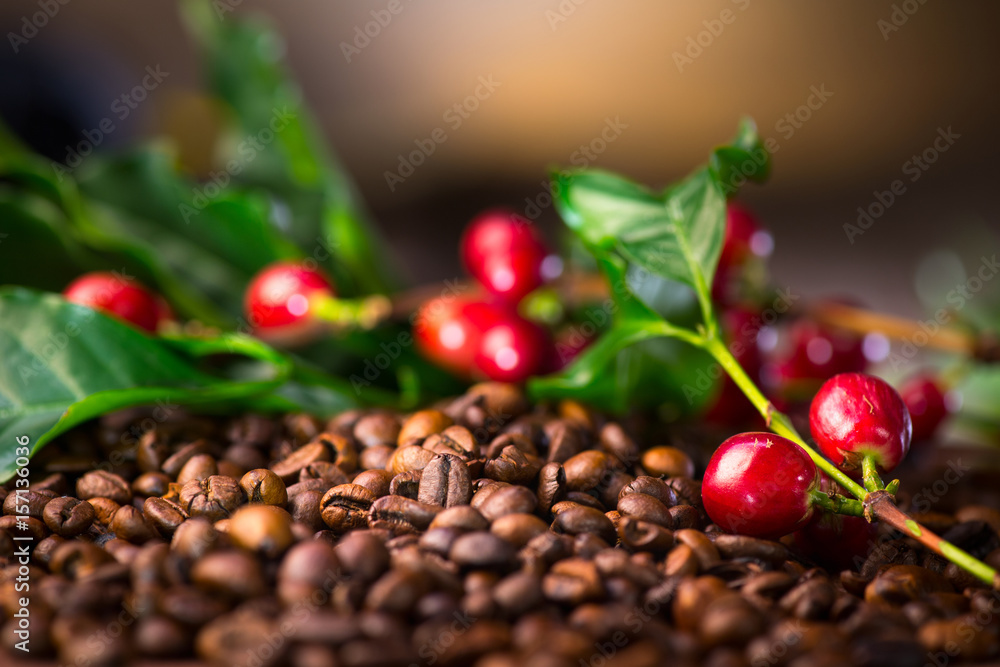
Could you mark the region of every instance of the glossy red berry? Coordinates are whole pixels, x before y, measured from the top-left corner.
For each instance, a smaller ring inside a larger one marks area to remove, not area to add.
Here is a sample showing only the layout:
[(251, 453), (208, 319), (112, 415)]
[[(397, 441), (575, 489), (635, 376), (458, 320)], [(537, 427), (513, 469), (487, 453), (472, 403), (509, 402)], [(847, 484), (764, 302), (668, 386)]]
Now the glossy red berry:
[(912, 427), (909, 413), (900, 395), (887, 383), (879, 378), (861, 373), (844, 373), (827, 380), (813, 399), (810, 408), (810, 426), (812, 434), (822, 453), (842, 470), (856, 476), (860, 476), (863, 456), (871, 455), (881, 471), (889, 472), (899, 464), (909, 451)]
[(703, 504), (710, 518), (725, 531), (772, 539), (788, 534), (804, 526), (812, 517), (814, 510), (810, 493), (819, 486), (819, 470), (802, 448), (787, 439), (770, 433), (752, 432), (733, 436), (722, 443), (713, 455), (706, 470), (702, 487)]
[(797, 551), (819, 564), (836, 571), (859, 568), (865, 561), (868, 554), (877, 541), (878, 526), (861, 517), (849, 516), (826, 512), (817, 512), (813, 520), (803, 528), (794, 534), (794, 544)]
[(472, 221), (464, 233), (461, 243), (461, 257), (468, 272), (490, 292), (514, 304), (543, 283), (543, 264), (548, 252), (534, 226), (527, 220), (511, 212), (497, 210), (483, 213)]
[(305, 342), (318, 335), (323, 329), (324, 323), (314, 315), (318, 301), (333, 298), (335, 294), (332, 284), (322, 272), (294, 262), (279, 262), (267, 266), (254, 277), (245, 292), (244, 303), (245, 316), (257, 335), (264, 339), (285, 344)]
[(727, 206), (726, 224), (723, 245), (712, 285), (713, 299), (720, 303), (729, 303), (736, 299), (732, 293), (739, 281), (745, 264), (753, 256), (764, 258), (768, 256), (773, 248), (773, 240), (769, 232), (761, 228), (755, 216), (742, 206), (731, 201)]
[(62, 292), (68, 301), (93, 308), (114, 316), (144, 330), (155, 332), (161, 322), (172, 318), (172, 313), (164, 301), (136, 280), (114, 272), (91, 272), (78, 277)]
[(473, 297), (443, 296), (425, 302), (418, 311), (413, 323), (413, 335), (418, 350), (432, 362), (461, 376), (467, 376), (472, 373), (476, 353), (479, 348), (483, 333), (498, 319), (499, 314), (496, 308)]
[(910, 414), (912, 425), (912, 436), (914, 441), (930, 439), (935, 433), (942, 421), (947, 417), (948, 411), (944, 394), (938, 381), (932, 375), (918, 375), (904, 382), (900, 390), (900, 394)]
[(498, 313), (496, 321), (484, 331), (474, 358), (474, 364), (479, 373), (492, 380), (507, 382), (522, 382), (531, 376), (545, 372), (553, 365), (554, 348), (548, 333), (543, 327), (522, 317), (512, 310), (504, 309)]

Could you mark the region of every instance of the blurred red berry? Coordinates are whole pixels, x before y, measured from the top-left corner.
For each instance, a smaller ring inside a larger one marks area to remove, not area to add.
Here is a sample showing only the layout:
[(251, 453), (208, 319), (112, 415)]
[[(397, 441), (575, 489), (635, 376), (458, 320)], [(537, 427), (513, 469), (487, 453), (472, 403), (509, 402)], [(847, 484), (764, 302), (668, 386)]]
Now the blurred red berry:
[[(733, 307), (725, 311), (720, 319), (724, 337), (731, 352), (750, 377), (756, 380), (760, 375), (762, 364), (762, 357), (756, 340), (762, 326), (762, 321), (758, 312), (743, 307)], [(744, 424), (757, 413), (753, 405), (727, 373), (723, 372), (719, 392), (709, 406), (705, 414), (707, 420), (726, 425), (737, 426)]]
[(499, 311), (497, 320), (488, 328), (484, 330), (474, 360), (476, 369), (491, 380), (507, 382), (522, 382), (531, 376), (545, 372), (553, 362), (554, 350), (550, 336), (543, 327), (522, 317), (512, 310), (504, 310)]
[(305, 342), (319, 335), (325, 325), (315, 314), (317, 300), (334, 299), (335, 293), (333, 285), (321, 271), (293, 262), (279, 262), (267, 266), (254, 277), (245, 292), (244, 303), (245, 316), (257, 335), (269, 341), (290, 344)]
[(136, 280), (115, 272), (92, 272), (80, 276), (68, 285), (63, 293), (68, 301), (93, 308), (114, 316), (146, 331), (155, 332), (161, 322), (171, 318), (172, 314), (165, 301)]
[(548, 252), (533, 225), (527, 220), (511, 212), (496, 210), (484, 213), (475, 218), (466, 229), (461, 242), (461, 257), (468, 272), (490, 292), (514, 304), (543, 283), (542, 266)]
[(927, 374), (912, 377), (902, 384), (900, 392), (910, 414), (913, 433), (913, 440), (926, 440), (931, 438), (948, 414), (944, 393), (935, 377)]
[(462, 376), (471, 375), (475, 357), (484, 331), (498, 319), (499, 314), (496, 308), (473, 297), (443, 296), (425, 302), (418, 311), (413, 324), (413, 333), (417, 348), (425, 357), (440, 366)]

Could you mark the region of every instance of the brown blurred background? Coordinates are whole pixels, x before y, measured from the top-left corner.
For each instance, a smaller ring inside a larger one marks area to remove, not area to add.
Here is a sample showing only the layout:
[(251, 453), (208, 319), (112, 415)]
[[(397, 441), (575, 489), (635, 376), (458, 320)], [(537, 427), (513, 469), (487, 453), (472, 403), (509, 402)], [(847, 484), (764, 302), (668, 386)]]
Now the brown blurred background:
[[(954, 248), (974, 271), (981, 255), (997, 252), (1000, 207), (995, 196), (1000, 138), (997, 122), (1000, 4), (986, 1), (958, 3), (930, 0), (824, 3), (713, 0), (708, 2), (565, 0), (482, 2), (398, 0), (397, 13), (389, 14), (390, 0), (358, 2), (215, 0), (222, 12), (265, 12), (285, 35), (289, 62), (330, 141), (355, 179), (412, 280), (425, 280), (456, 275), (455, 243), (461, 226), (479, 209), (502, 204), (523, 211), (541, 194), (546, 167), (584, 160), (660, 187), (703, 161), (711, 147), (731, 136), (741, 115), (750, 114), (779, 147), (770, 184), (748, 188), (745, 197), (778, 239), (772, 267), (776, 283), (807, 296), (835, 293), (859, 295), (871, 306), (913, 316), (922, 310), (914, 292), (914, 276), (921, 258), (935, 249)], [(56, 160), (66, 155), (65, 146), (106, 115), (113, 100), (141, 80), (145, 67), (158, 65), (170, 75), (101, 147), (109, 150), (178, 126), (200, 84), (197, 57), (181, 26), (174, 1), (65, 3), (16, 53), (9, 42), (0, 49), (0, 114)], [(439, 126), (448, 136), (410, 177), (390, 191), (384, 175)], [(853, 245), (843, 228), (898, 178), (907, 189)], [(58, 0), (5, 0), (0, 9), (5, 37), (24, 30), (24, 19)], [(911, 157), (932, 147), (940, 129), (949, 127), (959, 136), (915, 182)], [(482, 78), (500, 84), (463, 117), (446, 111), (476, 92)], [(601, 131), (617, 118), (621, 131), (601, 149)], [(558, 224), (550, 207), (539, 218), (553, 236)], [(576, 151), (595, 142), (591, 157)]]

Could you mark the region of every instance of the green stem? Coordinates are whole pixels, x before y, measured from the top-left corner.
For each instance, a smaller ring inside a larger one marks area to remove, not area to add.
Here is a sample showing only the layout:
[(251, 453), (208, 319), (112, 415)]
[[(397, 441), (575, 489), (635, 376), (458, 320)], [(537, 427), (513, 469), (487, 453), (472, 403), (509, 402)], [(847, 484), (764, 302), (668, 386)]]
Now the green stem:
[(877, 469), (877, 465), (874, 459), (871, 455), (865, 455), (862, 460), (862, 464), (863, 482), (866, 489), (870, 492), (881, 490), (885, 488), (884, 484), (879, 475)]
[(839, 495), (830, 495), (814, 489), (810, 494), (812, 504), (827, 512), (858, 517), (864, 517), (864, 506), (861, 501), (844, 497)]
[(387, 317), (391, 311), (391, 303), (382, 294), (358, 299), (346, 299), (323, 297), (314, 297), (310, 303), (311, 312), (316, 317), (337, 327), (371, 329)]
[(867, 490), (848, 476), (808, 445), (794, 427), (788, 417), (775, 409), (723, 343), (718, 338), (702, 338), (700, 345), (716, 359), (764, 418), (773, 432), (791, 440), (801, 447), (823, 471), (858, 499), (863, 500), (867, 494)]

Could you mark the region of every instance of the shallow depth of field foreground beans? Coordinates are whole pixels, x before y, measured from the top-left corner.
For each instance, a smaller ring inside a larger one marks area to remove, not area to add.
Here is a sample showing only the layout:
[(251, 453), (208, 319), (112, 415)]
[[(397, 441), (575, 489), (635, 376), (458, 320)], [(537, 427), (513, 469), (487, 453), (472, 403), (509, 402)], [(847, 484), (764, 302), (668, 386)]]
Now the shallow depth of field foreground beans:
[[(695, 474), (703, 462), (686, 439), (646, 423), (622, 424), (571, 401), (532, 406), (515, 386), (488, 382), (417, 413), (351, 410), (326, 421), (299, 414), (211, 419), (178, 413), (146, 430), (133, 448), (122, 448), (117, 434), (150, 419), (150, 411), (118, 412), (71, 434), (63, 451), (47, 450), (31, 462), (38, 477), (25, 499), (30, 517), (19, 527), (11, 517), (16, 494), (5, 490), (0, 548), (4, 564), (0, 602), (7, 611), (17, 608), (18, 538), (26, 533), (36, 540), (27, 566), (33, 589), (30, 612), (32, 649), (68, 665), (118, 665), (136, 660), (199, 657), (220, 665), (512, 665), (923, 665), (929, 654), (977, 660), (996, 655), (999, 645), (996, 594), (940, 557), (886, 529), (870, 533), (855, 562), (838, 556), (836, 543), (803, 550), (791, 540), (771, 541), (722, 532), (706, 519)], [(988, 562), (1000, 565), (1000, 512), (983, 506), (946, 506), (919, 515), (926, 524)], [(985, 481), (954, 465), (941, 480)], [(16, 640), (16, 617), (2, 627), (7, 651)]]

